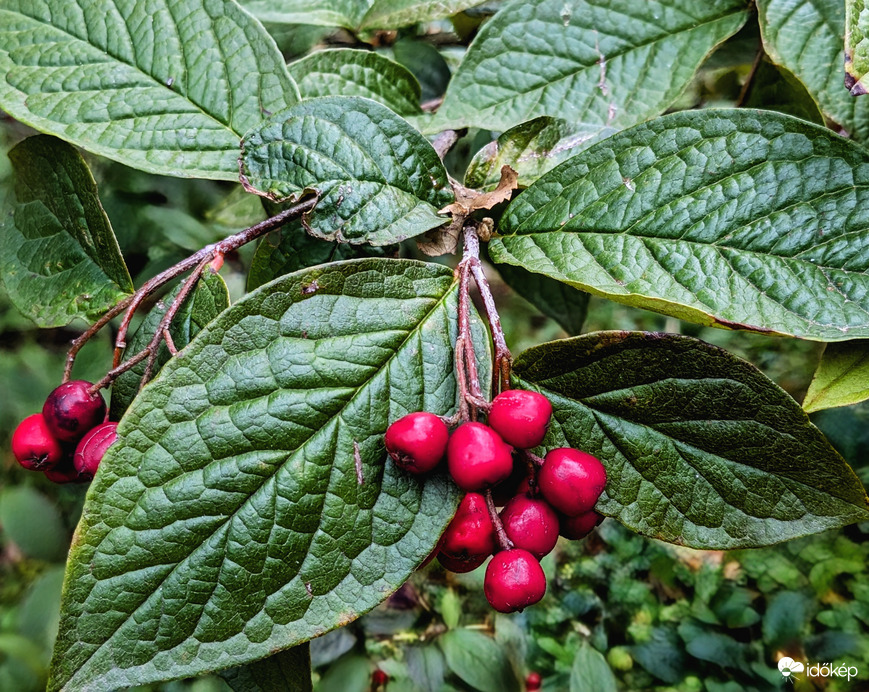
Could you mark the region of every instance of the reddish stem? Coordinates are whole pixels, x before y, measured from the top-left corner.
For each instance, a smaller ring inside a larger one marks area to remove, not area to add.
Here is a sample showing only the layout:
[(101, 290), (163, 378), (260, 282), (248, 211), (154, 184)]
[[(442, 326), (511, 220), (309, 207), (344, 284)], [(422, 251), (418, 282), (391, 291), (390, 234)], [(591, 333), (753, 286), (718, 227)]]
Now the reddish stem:
[(495, 529), (498, 544), (501, 550), (509, 550), (513, 548), (514, 544), (507, 536), (494, 503), (491, 489), (487, 489), (484, 494), (488, 510)]

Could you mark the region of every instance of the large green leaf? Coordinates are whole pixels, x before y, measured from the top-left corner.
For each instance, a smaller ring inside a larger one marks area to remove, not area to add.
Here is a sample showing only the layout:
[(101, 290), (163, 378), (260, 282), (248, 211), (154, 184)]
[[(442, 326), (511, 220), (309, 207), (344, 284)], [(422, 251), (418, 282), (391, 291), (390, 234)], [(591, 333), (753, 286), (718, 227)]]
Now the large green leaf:
[[(206, 269), (193, 291), (176, 314), (169, 328), (170, 335), (177, 349), (183, 349), (203, 327), (230, 305), (228, 289), (221, 276)], [(181, 288), (181, 283), (150, 310), (128, 342), (125, 351), (125, 357), (131, 357), (148, 346), (165, 314)], [(116, 379), (111, 388), (111, 418), (118, 421), (137, 394), (146, 368), (146, 361), (142, 361)], [(152, 374), (156, 373), (171, 357), (168, 347), (161, 342)]]
[(518, 692), (519, 685), (504, 651), (492, 637), (477, 631), (461, 628), (451, 630), (443, 634), (438, 640), (449, 668), (463, 681), (479, 692)]
[(845, 83), (854, 97), (868, 94), (866, 78), (869, 71), (869, 10), (863, 0), (845, 0), (846, 20), (845, 43), (845, 70), (846, 74)]
[(862, 148), (819, 127), (773, 112), (741, 110), (707, 110), (672, 114), (614, 135), (551, 171), (515, 199), (506, 211), (499, 231), (506, 235), (489, 244), (493, 260), (518, 265), (599, 295), (703, 324), (832, 341), (869, 336), (869, 156)]
[(492, 189), (498, 185), (502, 165), (508, 165), (518, 173), (520, 186), (528, 186), (544, 174), (564, 161), (587, 148), (597, 141), (615, 133), (616, 129), (604, 126), (573, 125), (562, 119), (542, 116), (516, 126), (503, 133), (476, 153), (469, 164), (465, 176), (464, 183), (467, 187)]
[[(24, 140), (9, 152), (15, 175), (15, 194), (11, 209), (0, 220), (0, 271), (10, 299), (20, 311), (42, 327), (63, 326), (76, 317), (96, 318), (134, 288), (108, 219), (100, 203), (95, 182), (86, 163), (72, 146), (52, 137), (36, 136)], [(10, 205), (2, 204), (0, 208), (7, 210)]]
[(803, 404), (804, 411), (812, 412), (827, 408), (851, 405), (869, 399), (869, 340), (857, 340), (826, 345), (822, 358), (811, 382)]
[(446, 126), (473, 126), (502, 131), (532, 118), (548, 115), (588, 128), (610, 126), (622, 129), (664, 111), (683, 91), (701, 62), (718, 44), (737, 31), (748, 17), (746, 0), (511, 0), (481, 29), (449, 87), (437, 118)]
[(379, 29), (389, 30), (451, 16), (471, 7), (481, 4), (479, 0), (374, 0), (370, 8), (361, 20), (360, 28), (367, 31)]
[(304, 643), (243, 666), (221, 671), (220, 674), (235, 692), (311, 692), (313, 688), (311, 676), (311, 660), (309, 643)]
[(845, 9), (843, 0), (757, 0), (760, 25), (766, 51), (774, 61), (784, 66), (804, 83), (825, 114), (861, 142), (869, 142), (869, 100), (853, 97), (844, 85), (844, 53)]
[(243, 183), (253, 191), (275, 201), (295, 200), (307, 190), (316, 190), (319, 194), (317, 205), (306, 220), (309, 231), (322, 238), (355, 244), (387, 245), (418, 235), (448, 221), (436, 212), (451, 202), (453, 196), (444, 167), (431, 145), (410, 125), (386, 107), (368, 99), (357, 97), (325, 97), (304, 101), (275, 115), (245, 137), (242, 143), (241, 170)]
[(808, 419), (797, 403), (753, 366), (721, 349), (689, 337), (641, 332), (600, 332), (530, 348), (516, 359), (514, 374), (516, 386), (542, 392), (552, 402), (554, 414), (544, 447), (571, 446), (596, 455), (607, 468), (608, 483), (596, 509), (644, 535), (695, 548), (720, 549), (763, 546), (869, 518), (869, 500), (852, 470)]
[(380, 54), (371, 51), (348, 49), (334, 49), (315, 52), (289, 65), (290, 72), (298, 84), (302, 98), (324, 96), (360, 96), (378, 101), (400, 115), (411, 115), (420, 113), (420, 86), (413, 74), (402, 65)]
[(614, 675), (603, 655), (592, 647), (588, 642), (583, 642), (578, 649), (571, 669), (569, 692), (617, 692), (617, 683)]
[(351, 30), (357, 27), (373, 0), (239, 0), (241, 4), (263, 22), (273, 22), (279, 24), (294, 24), (344, 27)]
[[(60, 633), (54, 655), (51, 689), (104, 690), (243, 665), (351, 622), (397, 589), (432, 550), (459, 500), (455, 486), (439, 473), (421, 482), (387, 462), (382, 438), (388, 423), (411, 411), (452, 412), (457, 401), (452, 346), (456, 330), (457, 288), (449, 268), (406, 260), (369, 259), (331, 264), (293, 274), (257, 289), (212, 321), (138, 396), (118, 426), (119, 440), (107, 453), (89, 492), (68, 563)], [(490, 372), (491, 360), (480, 347), (481, 371)], [(483, 343), (484, 332), (475, 317), (476, 338)]]
[(297, 90), (273, 41), (258, 22), (231, 0), (72, 0), (61, 2), (35, 2), (31, 0), (0, 0), (0, 109), (35, 128), (59, 136), (90, 151), (144, 170), (167, 175), (237, 180), (238, 140), (268, 114), (298, 101)]
[(573, 287), (540, 274), (535, 274), (516, 266), (502, 264), (497, 268), (501, 278), (517, 293), (536, 307), (544, 314), (554, 319), (569, 335), (579, 335), (588, 312), (589, 294), (581, 291)]

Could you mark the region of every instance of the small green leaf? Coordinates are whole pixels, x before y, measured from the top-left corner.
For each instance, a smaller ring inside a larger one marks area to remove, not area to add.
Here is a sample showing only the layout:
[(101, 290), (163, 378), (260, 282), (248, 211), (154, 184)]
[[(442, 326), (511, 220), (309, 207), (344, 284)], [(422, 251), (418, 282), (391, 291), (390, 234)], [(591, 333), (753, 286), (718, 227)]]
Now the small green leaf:
[(608, 484), (596, 508), (641, 534), (694, 548), (725, 549), (767, 545), (869, 518), (869, 500), (853, 471), (809, 421), (797, 403), (753, 366), (721, 349), (689, 337), (638, 332), (600, 332), (538, 346), (517, 357), (514, 372), (517, 386), (540, 391), (551, 400), (555, 414), (544, 447), (568, 446), (583, 449), (599, 458), (608, 471)]
[(595, 145), (545, 175), (512, 202), (503, 216), (499, 237), (489, 244), (490, 257), (497, 262), (514, 264), (608, 298), (707, 325), (835, 342), (869, 335), (869, 153), (824, 129), (774, 112), (723, 109), (674, 113), (619, 133)]
[(857, 340), (826, 345), (822, 358), (811, 382), (803, 404), (803, 409), (807, 412), (813, 412), (823, 409), (851, 405), (869, 399), (869, 340)]
[(458, 627), (461, 617), (463, 606), (461, 600), (455, 590), (451, 588), (447, 588), (443, 593), (439, 603), (439, 611), (443, 619), (446, 626), (451, 629)]
[(869, 91), (865, 80), (869, 71), (869, 15), (864, 0), (845, 0), (846, 21), (845, 42), (845, 86), (849, 89), (852, 96), (866, 95)]
[(631, 647), (631, 656), (647, 671), (664, 682), (670, 684), (675, 684), (684, 677), (684, 652), (676, 632), (666, 627), (657, 627), (652, 630), (649, 640), (635, 646)]
[(616, 692), (617, 686), (615, 677), (604, 656), (584, 641), (578, 649), (571, 668), (569, 692)]
[(773, 61), (784, 66), (798, 78), (817, 101), (825, 115), (842, 127), (855, 139), (864, 143), (869, 141), (869, 101), (853, 97), (843, 83), (843, 73), (845, 22), (845, 5), (843, 0), (757, 0), (758, 16), (765, 50)]
[(306, 221), (309, 231), (318, 237), (356, 244), (389, 245), (420, 234), (447, 221), (436, 212), (454, 200), (445, 169), (431, 145), (405, 121), (378, 103), (360, 97), (326, 97), (304, 101), (274, 116), (246, 136), (242, 143), (242, 181), (252, 191), (276, 201), (298, 199), (307, 189), (319, 192), (318, 204)]
[(570, 335), (578, 335), (581, 331), (588, 311), (589, 294), (541, 274), (535, 274), (516, 266), (501, 264), (497, 268), (502, 279), (519, 295), (530, 302), (544, 314), (555, 320)]
[(769, 647), (776, 648), (802, 638), (802, 631), (810, 616), (809, 610), (811, 605), (809, 598), (801, 592), (784, 591), (777, 594), (770, 603), (763, 617), (762, 627), (764, 643)]
[(64, 527), (57, 506), (42, 494), (28, 486), (9, 486), (0, 495), (0, 524), (6, 537), (15, 543), (24, 555), (36, 559), (55, 562), (63, 562), (68, 549), (68, 534)]
[[(457, 286), (450, 268), (406, 260), (371, 259), (331, 264), (292, 274), (252, 292), (207, 325), (136, 398), (118, 426), (119, 440), (110, 448), (89, 491), (68, 564), (60, 632), (55, 649), (51, 689), (101, 690), (176, 678), (245, 664), (347, 624), (395, 592), (433, 549), (460, 499), (457, 488), (440, 473), (420, 482), (388, 462), (382, 439), (388, 423), (414, 410), (446, 415), (457, 407), (452, 345), (456, 335)], [(491, 372), (482, 325), (473, 318), (481, 372)]]
[(42, 327), (64, 326), (77, 317), (95, 319), (134, 288), (110, 224), (100, 203), (95, 182), (85, 162), (72, 146), (52, 137), (35, 135), (21, 142), (9, 152), (15, 176), (15, 192), (11, 211), (0, 223), (0, 271), (10, 299), (21, 312)]
[(396, 29), (413, 24), (422, 23), (451, 16), (476, 5), (480, 4), (480, 0), (439, 0), (435, 2), (428, 0), (373, 0), (370, 8), (362, 19), (360, 27), (364, 31)]
[(784, 67), (774, 65), (766, 60), (761, 60), (748, 88), (742, 106), (749, 108), (758, 108), (777, 111), (823, 126), (825, 122), (818, 105), (800, 81)]
[(489, 636), (477, 631), (465, 629), (454, 629), (443, 634), (438, 640), (450, 670), (471, 687), (482, 692), (518, 692), (519, 684), (514, 675), (510, 664), (501, 647)]
[[(409, 38), (404, 38), (397, 40), (393, 46), (393, 58), (408, 69), (416, 78), (421, 85), (421, 101), (427, 101), (442, 96), (452, 76), (450, 69), (445, 59), (434, 46), (426, 42)], [(427, 122), (432, 117), (429, 113), (415, 119), (416, 123)], [(439, 132), (442, 128), (430, 128), (425, 131), (432, 134)]]
[(373, 666), (367, 657), (356, 654), (350, 654), (341, 658), (327, 670), (317, 685), (317, 692), (369, 692), (371, 676)]
[(511, 0), (481, 29), (450, 84), (437, 116), (443, 126), (471, 126), (503, 131), (537, 116), (556, 116), (587, 129), (630, 126), (664, 111), (683, 91), (699, 65), (715, 46), (737, 31), (749, 16), (745, 0), (683, 0), (676, 9), (671, 0), (612, 0), (604, 3), (591, 0)]
[(747, 645), (737, 641), (731, 637), (716, 631), (712, 631), (691, 621), (687, 621), (679, 624), (678, 631), (685, 644), (686, 651), (695, 658), (727, 668), (744, 671), (748, 667), (747, 650)]
[(239, 0), (242, 6), (263, 22), (272, 22), (278, 24), (289, 24), (312, 25), (355, 29), (373, 2), (373, 0)]
[(437, 645), (422, 645), (405, 648), (405, 659), (407, 663), (408, 673), (414, 684), (423, 692), (440, 692), (444, 682), (446, 667), (444, 657)]
[(420, 87), (415, 77), (402, 65), (380, 54), (371, 51), (348, 49), (332, 49), (315, 52), (289, 65), (290, 72), (297, 82), (303, 99), (324, 96), (357, 96), (372, 99), (388, 107), (399, 115), (411, 115), (420, 113)]
[(597, 141), (614, 134), (617, 129), (605, 126), (572, 125), (565, 120), (542, 116), (516, 126), (508, 130), (475, 154), (466, 171), (464, 183), (469, 188), (494, 189), (500, 180), (500, 173), (502, 165), (508, 165), (518, 173), (520, 186), (526, 187), (557, 165), (587, 148)]
[(311, 674), (311, 660), (309, 643), (304, 643), (289, 649), (275, 653), (265, 658), (246, 665), (221, 671), (220, 675), (235, 692), (311, 692), (313, 688)]
[[(218, 274), (206, 270), (198, 282), (195, 289), (178, 311), (169, 329), (174, 344), (179, 350), (185, 347), (202, 328), (229, 306), (229, 296), (226, 284)], [(157, 303), (148, 313), (128, 343), (125, 352), (125, 357), (131, 357), (148, 346), (168, 308), (181, 289), (180, 283), (175, 289)], [(111, 418), (118, 421), (137, 394), (146, 366), (146, 361), (142, 361), (116, 379), (112, 386), (111, 405)], [(153, 372), (155, 375), (172, 356), (165, 343), (161, 342)]]

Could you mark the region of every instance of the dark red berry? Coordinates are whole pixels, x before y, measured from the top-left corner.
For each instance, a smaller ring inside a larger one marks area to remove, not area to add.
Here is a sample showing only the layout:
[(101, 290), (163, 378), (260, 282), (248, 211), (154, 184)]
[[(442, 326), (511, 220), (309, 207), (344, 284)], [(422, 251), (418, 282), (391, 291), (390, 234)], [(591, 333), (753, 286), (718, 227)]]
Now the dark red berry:
[(476, 491), (488, 488), (506, 479), (513, 469), (512, 448), (504, 442), (496, 432), (486, 425), (475, 422), (466, 422), (458, 427), (449, 439), (447, 451), (447, 460), (450, 473), (458, 486), (467, 491)]
[(415, 412), (402, 417), (389, 426), (385, 435), (385, 443), (388, 453), (399, 467), (413, 474), (427, 473), (437, 466), (445, 454), (449, 437), (448, 428), (441, 418), (429, 412)]
[(42, 413), (51, 432), (61, 442), (77, 442), (87, 432), (104, 421), (106, 410), (106, 406), (101, 394), (97, 392), (92, 395), (88, 392), (93, 383), (81, 380), (64, 383), (51, 392), (45, 402)]
[(95, 474), (106, 451), (117, 439), (117, 423), (109, 422), (100, 425), (92, 429), (81, 439), (76, 448), (73, 458), (73, 464), (82, 478), (92, 479)]
[(535, 672), (530, 672), (526, 677), (526, 692), (537, 692), (540, 688), (542, 683), (542, 679), (539, 673)]
[(16, 428), (12, 437), (12, 452), (19, 463), (28, 470), (44, 471), (57, 465), (63, 457), (63, 450), (60, 443), (51, 433), (42, 414), (34, 414), (24, 419)]
[(561, 516), (560, 521), (560, 534), (566, 538), (573, 540), (578, 540), (583, 538), (589, 534), (593, 529), (603, 521), (604, 517), (595, 511), (591, 510), (574, 517)]
[(488, 417), (488, 424), (509, 444), (521, 449), (527, 449), (538, 446), (544, 438), (552, 413), (552, 406), (546, 397), (536, 392), (521, 390), (508, 390), (501, 393), (494, 398)]
[(466, 560), (472, 557), (481, 556), (485, 558), (495, 550), (496, 544), (495, 529), (483, 495), (471, 492), (466, 494), (462, 500), (453, 519), (447, 528), (440, 541), (440, 552), (454, 559)]
[(484, 593), (491, 606), (500, 612), (506, 613), (518, 611), (541, 600), (546, 591), (546, 579), (542, 568), (536, 558), (524, 549), (512, 549), (497, 553), (490, 561), (487, 567), (484, 579)]
[(532, 498), (523, 494), (515, 497), (509, 501), (501, 512), (500, 516), (505, 532), (516, 548), (527, 550), (539, 559), (550, 552), (556, 544), (559, 533), (559, 521), (557, 513), (545, 500)]
[(375, 687), (379, 686), (384, 685), (389, 681), (389, 675), (384, 671), (378, 668), (373, 671), (372, 676), (372, 683)]
[(538, 487), (544, 498), (556, 509), (567, 516), (574, 517), (593, 509), (606, 484), (606, 472), (600, 461), (590, 454), (571, 448), (559, 448), (550, 451), (546, 456), (537, 477)]
[(73, 465), (71, 457), (66, 456), (58, 465), (51, 469), (46, 470), (44, 473), (47, 479), (57, 484), (80, 483), (91, 481), (91, 477), (86, 475), (82, 476)]
[(465, 573), (470, 572), (477, 568), (484, 563), (487, 557), (486, 555), (473, 556), (466, 559), (459, 559), (453, 558), (442, 553), (438, 553), (437, 558), (439, 563), (447, 570), (456, 573)]

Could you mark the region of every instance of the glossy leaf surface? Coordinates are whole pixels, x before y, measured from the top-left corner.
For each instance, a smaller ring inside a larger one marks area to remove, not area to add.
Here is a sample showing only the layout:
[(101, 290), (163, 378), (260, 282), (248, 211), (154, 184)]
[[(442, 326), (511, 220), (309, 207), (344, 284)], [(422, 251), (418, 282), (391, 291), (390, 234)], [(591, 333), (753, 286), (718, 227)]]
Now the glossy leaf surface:
[(718, 348), (689, 337), (644, 332), (598, 332), (529, 349), (517, 358), (514, 371), (518, 387), (538, 390), (550, 399), (555, 413), (543, 447), (569, 446), (582, 449), (599, 458), (606, 468), (609, 480), (596, 509), (644, 535), (695, 548), (726, 549), (767, 545), (868, 519), (867, 497), (859, 479), (792, 398), (750, 364)]

